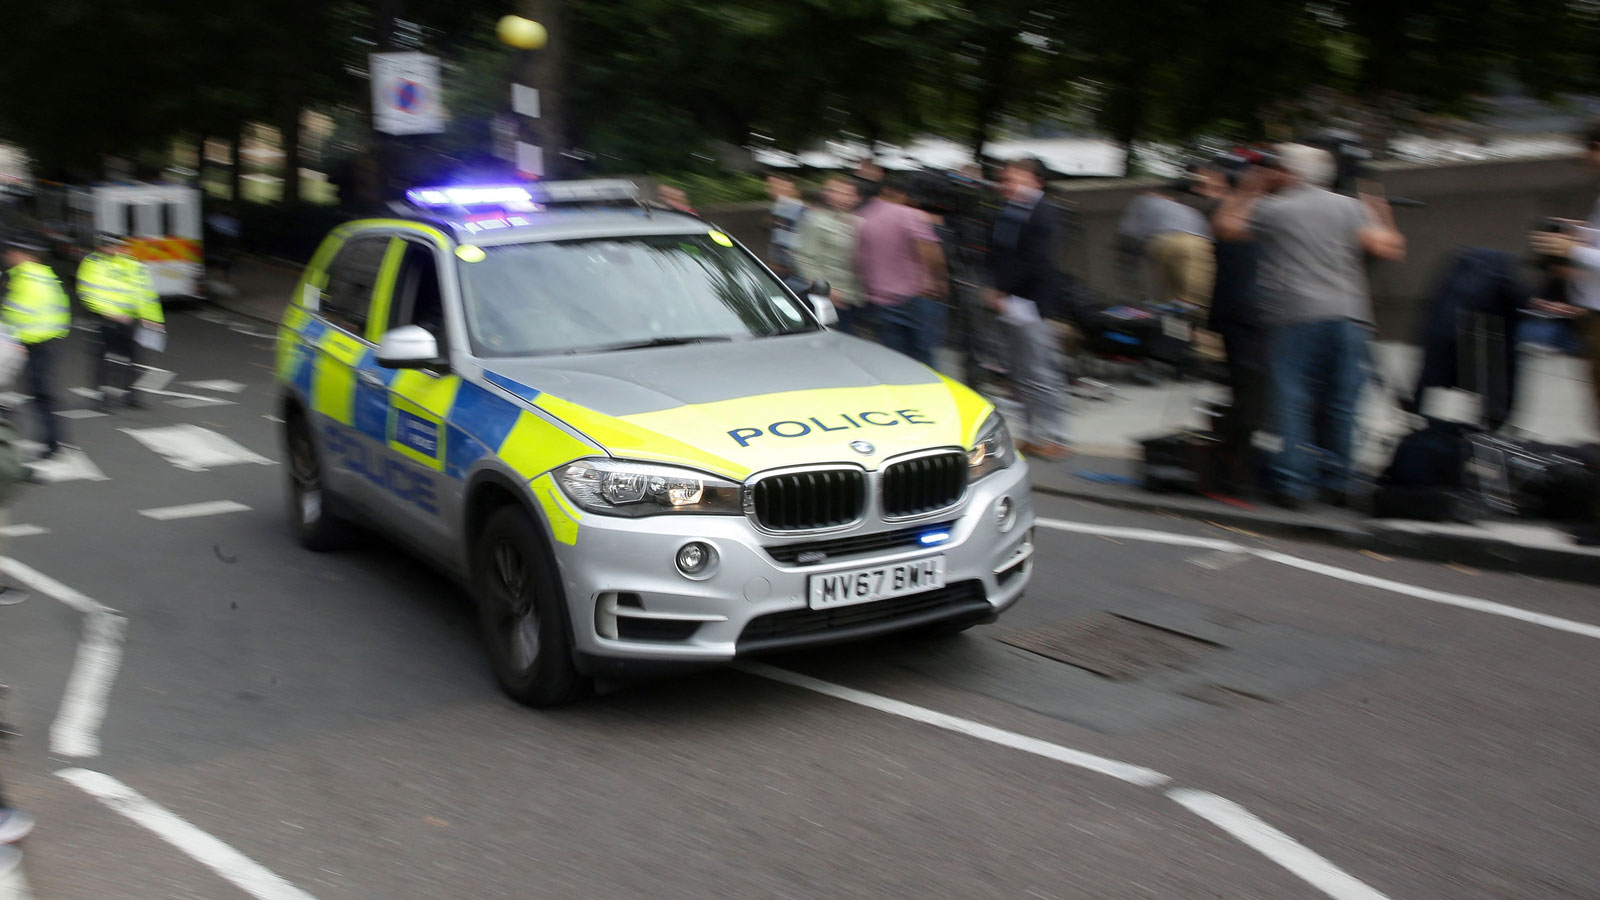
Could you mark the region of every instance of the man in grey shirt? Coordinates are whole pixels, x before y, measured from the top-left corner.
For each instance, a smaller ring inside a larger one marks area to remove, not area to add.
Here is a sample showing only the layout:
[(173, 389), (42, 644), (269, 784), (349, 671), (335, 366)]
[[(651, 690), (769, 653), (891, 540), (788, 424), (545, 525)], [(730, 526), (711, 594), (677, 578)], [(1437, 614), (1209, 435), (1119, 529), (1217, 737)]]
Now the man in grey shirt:
[(1282, 445), (1272, 461), (1271, 499), (1280, 506), (1299, 507), (1321, 487), (1341, 502), (1349, 489), (1356, 408), (1365, 378), (1365, 361), (1373, 319), (1365, 266), (1366, 256), (1395, 261), (1404, 257), (1406, 241), (1396, 228), (1386, 203), (1375, 197), (1352, 198), (1331, 192), (1337, 165), (1329, 152), (1297, 143), (1278, 147), (1281, 170), (1252, 169), (1217, 213), (1214, 227), (1223, 240), (1258, 240), (1260, 247), (1260, 295), (1271, 333), (1268, 364), (1273, 384), (1270, 422)]

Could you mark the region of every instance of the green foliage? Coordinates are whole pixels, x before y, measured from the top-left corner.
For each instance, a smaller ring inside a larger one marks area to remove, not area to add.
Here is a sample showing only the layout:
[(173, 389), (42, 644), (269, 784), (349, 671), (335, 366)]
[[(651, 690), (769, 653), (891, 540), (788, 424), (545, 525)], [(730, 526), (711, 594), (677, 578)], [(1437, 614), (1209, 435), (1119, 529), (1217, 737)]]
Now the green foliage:
[[(1456, 114), (1469, 110), (1491, 77), (1513, 76), (1541, 96), (1596, 88), (1600, 8), (1591, 0), (1275, 0), (1096, 2), (1057, 0), (541, 0), (545, 8), (563, 7), (569, 64), (563, 76), (570, 145), (593, 155), (593, 171), (669, 171), (691, 178), (720, 176), (714, 146), (747, 144), (754, 132), (789, 150), (832, 135), (891, 140), (932, 130), (980, 146), (1004, 121), (1049, 122), (1094, 127), (1121, 140), (1182, 140), (1198, 134), (1262, 137), (1273, 122), (1306, 114), (1306, 96), (1336, 97), (1321, 107)], [(451, 121), (447, 134), (416, 143), (449, 159), (467, 160), (487, 149), (491, 120), (507, 106), (506, 87), (519, 55), (495, 41), (494, 21), (529, 0), (327, 0), (153, 0), (115, 5), (89, 0), (12, 0), (1, 5), (0, 139), (22, 144), (49, 178), (94, 178), (103, 156), (162, 151), (174, 136), (231, 135), (243, 121), (285, 126), (305, 107), (333, 110), (346, 152), (366, 151), (366, 62), (387, 9), (416, 23), (421, 48), (444, 56)]]

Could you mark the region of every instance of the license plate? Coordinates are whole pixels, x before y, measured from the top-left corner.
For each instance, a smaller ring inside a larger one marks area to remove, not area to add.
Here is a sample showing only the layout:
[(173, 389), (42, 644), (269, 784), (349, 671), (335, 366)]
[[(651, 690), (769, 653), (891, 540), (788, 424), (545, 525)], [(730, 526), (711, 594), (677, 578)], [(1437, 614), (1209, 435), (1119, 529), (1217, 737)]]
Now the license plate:
[(937, 556), (905, 562), (809, 576), (809, 606), (814, 609), (860, 604), (944, 587), (945, 571), (945, 557)]

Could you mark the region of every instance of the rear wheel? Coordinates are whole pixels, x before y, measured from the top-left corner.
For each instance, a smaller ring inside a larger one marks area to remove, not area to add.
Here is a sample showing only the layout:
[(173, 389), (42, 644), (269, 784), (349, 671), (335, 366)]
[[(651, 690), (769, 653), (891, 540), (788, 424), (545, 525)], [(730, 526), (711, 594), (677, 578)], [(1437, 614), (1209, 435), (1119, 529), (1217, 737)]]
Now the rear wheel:
[(293, 415), (286, 425), (288, 465), (288, 509), (292, 527), (298, 541), (307, 548), (319, 552), (338, 548), (347, 536), (348, 526), (333, 514), (329, 497), (323, 485), (323, 470), (318, 452), (308, 424), (302, 415)]
[(511, 504), (492, 514), (473, 550), (474, 582), (481, 630), (495, 675), (505, 692), (520, 703), (536, 707), (559, 706), (586, 694), (591, 682), (577, 672), (573, 662), (571, 631), (556, 574), (555, 564), (533, 519), (521, 508)]

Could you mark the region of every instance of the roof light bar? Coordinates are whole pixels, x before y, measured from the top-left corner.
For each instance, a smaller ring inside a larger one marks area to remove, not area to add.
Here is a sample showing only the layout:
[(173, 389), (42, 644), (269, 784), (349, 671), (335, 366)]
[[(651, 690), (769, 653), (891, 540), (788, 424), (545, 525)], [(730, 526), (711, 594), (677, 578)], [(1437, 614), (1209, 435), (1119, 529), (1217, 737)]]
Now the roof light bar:
[(437, 207), (466, 207), (478, 205), (532, 203), (534, 198), (525, 186), (463, 186), (413, 189), (407, 192), (407, 199), (418, 206)]
[(431, 208), (468, 208), (476, 206), (520, 206), (614, 202), (638, 202), (639, 190), (631, 181), (619, 179), (603, 179), (583, 181), (538, 182), (527, 185), (481, 185), (428, 187), (409, 190), (405, 196), (412, 205)]

